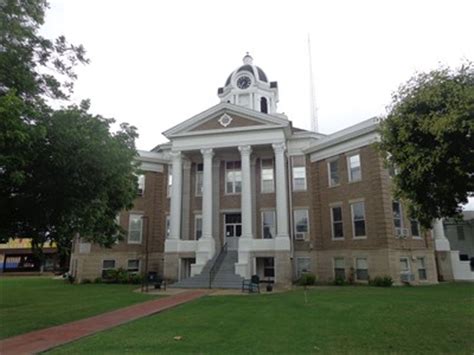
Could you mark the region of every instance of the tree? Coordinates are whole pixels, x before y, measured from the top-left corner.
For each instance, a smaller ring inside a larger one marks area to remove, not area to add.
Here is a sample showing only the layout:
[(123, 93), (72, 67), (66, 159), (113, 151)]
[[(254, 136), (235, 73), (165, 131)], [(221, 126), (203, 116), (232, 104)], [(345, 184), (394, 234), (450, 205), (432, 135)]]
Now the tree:
[(380, 128), (381, 138), (380, 147), (389, 166), (396, 169), (397, 173), (394, 177), (395, 196), (408, 202), (410, 215), (418, 219), (424, 228), (430, 228), (433, 219), (458, 215), (462, 211), (461, 204), (467, 203), (469, 196), (473, 196), (474, 188), (474, 66), (469, 62), (458, 69), (440, 68), (427, 73), (417, 74), (399, 88), (394, 95), (387, 117), (382, 120)]
[(118, 238), (123, 237), (123, 232), (116, 223), (116, 217), (119, 211), (130, 207), (137, 193), (137, 166), (134, 160), (137, 154), (135, 147), (136, 128), (125, 123), (114, 134), (109, 131), (114, 120), (90, 114), (88, 101), (83, 101), (80, 106), (73, 105), (57, 110), (50, 107), (46, 100), (67, 100), (72, 91), (76, 75), (73, 69), (78, 63), (87, 64), (84, 47), (69, 45), (63, 36), (52, 42), (39, 36), (38, 29), (43, 23), (47, 4), (45, 0), (25, 1), (7, 0), (0, 3), (0, 241), (18, 237), (31, 238), (34, 250), (40, 254), (44, 243), (55, 241), (61, 251), (68, 250), (73, 237), (78, 234), (85, 238), (108, 247)]

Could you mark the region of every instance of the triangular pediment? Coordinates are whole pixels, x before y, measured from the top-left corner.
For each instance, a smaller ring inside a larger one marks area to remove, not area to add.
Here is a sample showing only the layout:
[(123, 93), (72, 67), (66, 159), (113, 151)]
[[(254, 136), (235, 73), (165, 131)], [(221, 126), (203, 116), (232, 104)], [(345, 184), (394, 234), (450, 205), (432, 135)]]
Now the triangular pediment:
[(221, 103), (177, 125), (162, 133), (169, 138), (175, 136), (188, 135), (193, 135), (203, 133), (222, 132), (227, 131), (242, 130), (278, 127), (285, 127), (289, 125), (289, 121), (283, 118), (261, 113), (260, 112), (227, 103)]

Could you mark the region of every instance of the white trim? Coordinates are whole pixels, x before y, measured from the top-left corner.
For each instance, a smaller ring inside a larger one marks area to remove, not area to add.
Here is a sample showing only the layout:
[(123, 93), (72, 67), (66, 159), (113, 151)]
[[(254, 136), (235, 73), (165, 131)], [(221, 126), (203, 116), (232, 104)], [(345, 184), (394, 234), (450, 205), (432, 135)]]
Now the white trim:
[[(367, 221), (365, 205), (365, 200), (363, 199), (357, 199), (359, 200), (354, 200), (351, 202), (349, 202), (351, 211), (351, 221), (352, 233), (353, 239), (367, 239)], [(355, 233), (355, 227), (354, 214), (353, 205), (357, 203), (363, 203), (364, 215), (364, 225), (365, 235), (363, 236), (356, 236)]]
[[(135, 175), (137, 176), (138, 194), (138, 196), (142, 196), (142, 198), (145, 194), (146, 181), (146, 177), (145, 174), (139, 174)], [(142, 182), (142, 188), (140, 188), (140, 181), (141, 177), (142, 177), (143, 184)]]
[(214, 115), (218, 116), (220, 112), (231, 114), (236, 114), (240, 117), (258, 121), (262, 121), (262, 123), (267, 123), (285, 126), (289, 126), (289, 121), (274, 115), (261, 113), (255, 110), (232, 104), (222, 102), (190, 118), (167, 130), (162, 133), (165, 137), (169, 138), (185, 131), (196, 127), (200, 123), (204, 123), (208, 119), (212, 119)]

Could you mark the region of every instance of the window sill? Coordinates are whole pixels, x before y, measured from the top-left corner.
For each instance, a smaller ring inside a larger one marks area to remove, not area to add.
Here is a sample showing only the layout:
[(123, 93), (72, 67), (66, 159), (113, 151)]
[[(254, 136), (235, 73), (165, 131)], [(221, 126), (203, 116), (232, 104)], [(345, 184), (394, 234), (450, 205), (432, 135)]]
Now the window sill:
[(360, 179), (358, 180), (348, 181), (348, 185), (349, 184), (357, 183), (362, 181), (362, 179)]
[(293, 193), (302, 192), (306, 192), (309, 190), (307, 189), (297, 189), (299, 190), (293, 189), (292, 193), (293, 191)]
[(419, 236), (412, 236), (412, 239), (415, 240), (422, 240), (423, 238)]
[(362, 240), (367, 239), (367, 236), (354, 236), (353, 239), (356, 240)]
[(226, 192), (225, 191), (224, 196), (236, 196), (241, 195), (241, 192), (232, 193), (228, 193)]
[(333, 237), (330, 239), (333, 241), (343, 241), (346, 239), (343, 237), (337, 238)]
[(134, 245), (132, 244), (138, 245), (142, 244), (142, 241), (137, 241), (139, 242), (135, 241), (127, 241), (127, 244), (131, 244)]
[(335, 188), (341, 186), (340, 182), (339, 184), (332, 185), (328, 185), (328, 188)]

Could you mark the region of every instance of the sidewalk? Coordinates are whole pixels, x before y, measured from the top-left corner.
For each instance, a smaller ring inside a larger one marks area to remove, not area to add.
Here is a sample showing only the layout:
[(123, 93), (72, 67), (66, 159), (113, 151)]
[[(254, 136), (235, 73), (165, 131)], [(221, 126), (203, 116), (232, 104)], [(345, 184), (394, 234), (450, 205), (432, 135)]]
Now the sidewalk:
[(173, 296), (145, 302), (77, 321), (27, 333), (9, 338), (0, 341), (0, 355), (21, 354), (34, 354), (78, 339), (143, 317), (148, 316), (193, 300), (208, 294), (208, 290), (194, 290), (180, 293)]

